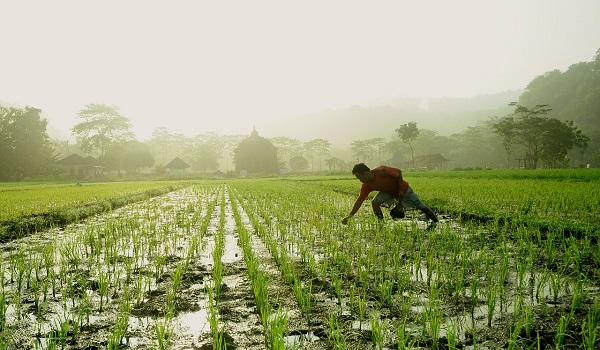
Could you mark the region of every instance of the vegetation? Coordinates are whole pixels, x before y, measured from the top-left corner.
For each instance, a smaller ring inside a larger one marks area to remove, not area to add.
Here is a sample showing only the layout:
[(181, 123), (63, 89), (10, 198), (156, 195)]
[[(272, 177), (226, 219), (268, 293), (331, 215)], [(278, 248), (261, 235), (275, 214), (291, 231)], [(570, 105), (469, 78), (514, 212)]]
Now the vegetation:
[(129, 119), (119, 113), (119, 108), (116, 106), (112, 106), (101, 104), (91, 104), (86, 106), (83, 110), (79, 111), (77, 117), (80, 121), (72, 129), (73, 134), (76, 136), (81, 148), (89, 154), (97, 151), (100, 158), (104, 158), (105, 153), (111, 144), (125, 141), (133, 139), (134, 137), (130, 130), (131, 126)]
[(42, 110), (30, 107), (24, 109), (0, 107), (0, 181), (11, 181), (44, 176), (57, 172), (53, 151), (46, 131), (47, 121), (40, 116)]
[[(596, 169), (571, 170), (407, 172), (405, 176), (423, 200), (438, 212), (443, 223), (428, 232), (417, 210), (403, 220), (377, 223), (368, 207), (362, 209), (348, 227), (339, 223), (351, 206), (360, 184), (350, 176), (241, 179), (197, 182), (162, 196), (109, 210), (103, 215), (2, 245), (5, 253), (0, 268), (0, 344), (5, 348), (43, 348), (121, 347), (134, 338), (138, 346), (162, 349), (182, 346), (259, 349), (303, 348), (307, 341), (310, 348), (459, 348), (482, 345), (493, 348), (594, 348), (598, 347), (600, 263), (598, 252), (600, 177)], [(31, 184), (56, 198), (69, 198), (73, 189), (83, 190), (87, 187)], [(116, 184), (88, 185), (103, 197), (124, 196)], [(26, 198), (34, 189), (13, 184), (0, 187), (2, 192)], [(200, 328), (189, 332), (183, 322), (191, 317)], [(142, 182), (129, 184), (129, 189), (142, 190)], [(45, 196), (48, 207), (54, 202)]]
[(36, 230), (62, 225), (77, 221), (96, 214), (109, 211), (124, 205), (166, 193), (187, 185), (187, 182), (154, 182), (142, 181), (138, 182), (88, 183), (83, 186), (62, 183), (52, 184), (43, 183), (33, 184), (6, 184), (0, 187), (0, 200), (3, 204), (0, 210), (0, 240), (4, 241), (29, 234)]
[(502, 141), (507, 155), (507, 163), (510, 158), (512, 147), (515, 143), (523, 146), (526, 151), (527, 158), (523, 159), (525, 168), (536, 169), (541, 159), (548, 168), (559, 168), (564, 167), (567, 153), (576, 146), (584, 152), (590, 139), (569, 121), (563, 123), (553, 118), (543, 117), (551, 110), (545, 105), (538, 105), (530, 109), (513, 102), (510, 106), (515, 106), (514, 114), (518, 116), (518, 121), (511, 117), (504, 118), (494, 125), (494, 131), (502, 137)]
[[(517, 101), (486, 111), (472, 111), (480, 116), (475, 120), (466, 114), (460, 118), (477, 121), (466, 124), (465, 131), (443, 136), (442, 131), (423, 128), (427, 114), (407, 112), (399, 108), (350, 108), (347, 115), (341, 112), (335, 122), (344, 117), (344, 123), (369, 115), (381, 114), (383, 109), (390, 122), (360, 130), (364, 138), (352, 141), (341, 149), (332, 150), (332, 141), (320, 138), (305, 141), (277, 135), (269, 140), (278, 148), (278, 167), (290, 169), (295, 172), (348, 171), (355, 162), (363, 162), (376, 165), (393, 160), (402, 168), (428, 169), (505, 168), (537, 168), (598, 167), (599, 163), (600, 131), (596, 117), (600, 102), (599, 81), (600, 49), (592, 61), (573, 64), (565, 73), (555, 70), (534, 78)], [(228, 174), (233, 171), (232, 152), (247, 135), (220, 135), (210, 132), (200, 133), (193, 137), (173, 133), (166, 128), (157, 128), (148, 142), (134, 140), (129, 119), (119, 113), (119, 107), (100, 104), (88, 104), (78, 114), (78, 123), (70, 130), (77, 139), (76, 145), (59, 139), (50, 144), (46, 129), (47, 121), (41, 117), (41, 109), (29, 107), (23, 109), (0, 107), (0, 180), (10, 181), (55, 176), (63, 171), (56, 161), (75, 152), (95, 157), (104, 174), (138, 174), (142, 172), (164, 173), (166, 164), (176, 156), (182, 156), (197, 174), (221, 170)], [(437, 153), (447, 160), (442, 164), (433, 164), (416, 160)], [(388, 130), (395, 130), (395, 134), (386, 138)]]

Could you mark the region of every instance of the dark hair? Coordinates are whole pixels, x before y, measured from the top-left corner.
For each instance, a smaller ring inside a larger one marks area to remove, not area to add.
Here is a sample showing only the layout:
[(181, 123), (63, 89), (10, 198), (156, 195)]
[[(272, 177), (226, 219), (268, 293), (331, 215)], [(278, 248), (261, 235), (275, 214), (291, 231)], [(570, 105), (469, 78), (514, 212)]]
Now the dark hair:
[(353, 167), (352, 174), (354, 174), (361, 173), (359, 174), (365, 173), (370, 171), (370, 168), (363, 163), (358, 163), (360, 164), (357, 164)]

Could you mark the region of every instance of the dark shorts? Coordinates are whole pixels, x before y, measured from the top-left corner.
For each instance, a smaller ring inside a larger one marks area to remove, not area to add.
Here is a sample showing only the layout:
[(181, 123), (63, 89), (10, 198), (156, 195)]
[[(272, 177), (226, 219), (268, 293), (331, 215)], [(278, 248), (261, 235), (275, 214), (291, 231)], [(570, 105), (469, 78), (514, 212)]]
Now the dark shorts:
[[(407, 191), (404, 196), (402, 200), (402, 206), (406, 209), (411, 209), (415, 208), (420, 209), (424, 209), (428, 207), (420, 200), (417, 194), (413, 191), (411, 187), (409, 186)], [(399, 201), (388, 193), (384, 192), (379, 192), (373, 199), (374, 202), (384, 203), (385, 206), (392, 207)]]

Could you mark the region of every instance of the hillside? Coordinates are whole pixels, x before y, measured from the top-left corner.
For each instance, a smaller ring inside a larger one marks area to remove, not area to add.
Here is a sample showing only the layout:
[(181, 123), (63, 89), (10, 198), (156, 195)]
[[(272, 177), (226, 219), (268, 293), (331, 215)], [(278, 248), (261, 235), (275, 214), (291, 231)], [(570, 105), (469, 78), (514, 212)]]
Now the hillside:
[(507, 106), (510, 101), (517, 101), (522, 91), (508, 91), (503, 93), (480, 95), (470, 98), (423, 98), (401, 97), (374, 101), (368, 106), (353, 106), (343, 109), (331, 110), (325, 110), (318, 113), (299, 115), (285, 115), (271, 120), (261, 127), (261, 134), (266, 135), (277, 135), (295, 138), (305, 141), (318, 138), (329, 139), (335, 147), (348, 147), (352, 141), (379, 137), (389, 138), (396, 135), (394, 130), (401, 125), (412, 121), (416, 122), (420, 129), (427, 129), (438, 131), (440, 135), (446, 136), (464, 131), (468, 126), (474, 126), (480, 121), (496, 116), (501, 116), (511, 113), (514, 108)]

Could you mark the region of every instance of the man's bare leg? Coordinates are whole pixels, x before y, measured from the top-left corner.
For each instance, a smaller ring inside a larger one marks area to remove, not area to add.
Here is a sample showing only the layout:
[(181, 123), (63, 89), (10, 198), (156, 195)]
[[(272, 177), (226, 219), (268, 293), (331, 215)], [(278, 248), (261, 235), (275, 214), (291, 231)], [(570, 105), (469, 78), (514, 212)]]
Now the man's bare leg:
[(372, 201), (372, 205), (373, 211), (379, 220), (383, 220), (383, 214), (381, 208), (381, 206), (382, 202), (378, 202)]

